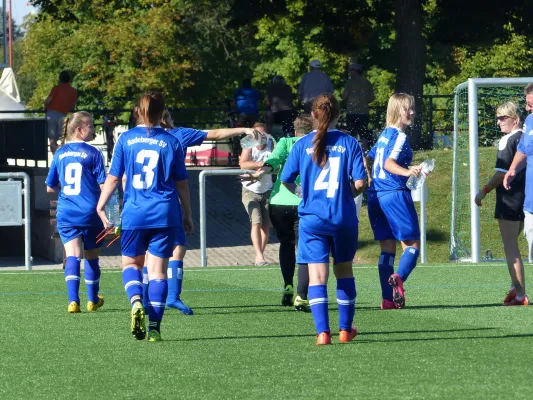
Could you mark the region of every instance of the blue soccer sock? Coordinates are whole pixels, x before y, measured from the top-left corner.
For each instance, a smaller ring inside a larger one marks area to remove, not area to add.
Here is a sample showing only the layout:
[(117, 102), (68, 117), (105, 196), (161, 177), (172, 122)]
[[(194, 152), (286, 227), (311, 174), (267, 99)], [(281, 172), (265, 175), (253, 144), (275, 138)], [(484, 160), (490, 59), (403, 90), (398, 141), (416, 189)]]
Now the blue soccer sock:
[(123, 270), (122, 275), (122, 281), (130, 302), (132, 305), (138, 301), (142, 301), (142, 273), (138, 270), (136, 266), (128, 266)]
[(79, 291), (80, 283), (80, 267), (81, 261), (78, 257), (70, 256), (66, 258), (64, 275), (65, 277), (66, 284), (69, 304), (74, 301), (80, 305)]
[(397, 272), (404, 283), (407, 279), (416, 266), (419, 254), (419, 250), (413, 247), (406, 247), (401, 257), (399, 262), (399, 266)]
[(328, 304), (327, 285), (315, 285), (313, 286), (309, 286), (308, 297), (317, 333), (320, 334), (326, 331), (330, 332), (329, 321)]
[(381, 288), (382, 294), (382, 298), (393, 302), (393, 290), (391, 286), (388, 281), (390, 276), (394, 273), (394, 266), (395, 254), (386, 252), (381, 252), (378, 264), (378, 269)]
[(172, 303), (180, 299), (180, 295), (181, 291), (183, 275), (183, 261), (177, 260), (170, 260), (168, 267), (168, 295), (166, 301), (168, 303)]
[(98, 295), (100, 286), (99, 284), (101, 273), (99, 262), (99, 258), (89, 260), (84, 260), (84, 275), (85, 281), (87, 288), (88, 300), (96, 304), (97, 304), (99, 300)]
[(160, 332), (160, 325), (164, 314), (165, 308), (165, 301), (167, 297), (168, 293), (168, 283), (167, 279), (155, 279), (149, 281), (148, 290), (149, 293), (148, 296), (150, 300), (150, 304), (148, 308), (149, 322), (149, 331), (154, 329)]
[(353, 277), (349, 278), (337, 279), (337, 288), (336, 292), (339, 314), (339, 329), (351, 332), (355, 311), (356, 292), (355, 279)]
[(142, 273), (143, 280), (142, 281), (142, 299), (143, 307), (146, 309), (149, 305), (148, 282), (149, 283), (147, 266), (143, 266)]

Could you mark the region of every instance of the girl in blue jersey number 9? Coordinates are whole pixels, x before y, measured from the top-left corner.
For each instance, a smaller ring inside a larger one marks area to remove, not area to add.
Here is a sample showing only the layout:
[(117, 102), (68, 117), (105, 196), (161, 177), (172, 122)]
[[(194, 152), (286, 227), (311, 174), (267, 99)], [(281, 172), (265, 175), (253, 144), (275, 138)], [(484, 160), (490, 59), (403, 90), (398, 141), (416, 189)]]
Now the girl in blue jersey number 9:
[[(414, 107), (414, 98), (408, 94), (398, 93), (391, 96), (388, 103), (386, 119), (387, 127), (383, 130), (377, 142), (367, 156), (367, 165), (371, 181), (368, 191), (368, 213), (375, 240), (380, 242), (381, 253), (378, 264), (378, 268), (382, 293), (382, 309), (404, 308), (405, 298), (403, 284), (415, 267), (419, 253), (419, 242), (420, 234), (417, 215), (411, 195), (406, 183), (410, 176), (417, 176), (420, 172), (420, 166), (408, 167), (412, 160), (413, 154), (405, 130), (413, 123), (415, 114)], [(400, 241), (403, 249), (403, 254), (400, 260), (397, 273), (394, 273), (394, 261), (396, 250), (396, 241)]]
[[(102, 231), (103, 227), (95, 208), (101, 191), (101, 186), (106, 178), (103, 156), (98, 149), (86, 143), (94, 139), (94, 125), (90, 114), (86, 112), (77, 112), (65, 119), (60, 149), (55, 153), (46, 182), (48, 193), (59, 193), (57, 211), (57, 228), (65, 249), (66, 260), (65, 265), (65, 274), (69, 303), (67, 309), (69, 313), (80, 313), (79, 287), (80, 283), (80, 260), (83, 255), (85, 261), (84, 274), (89, 300), (87, 306), (87, 311), (95, 311), (105, 303), (103, 297), (98, 294), (100, 274), (99, 258), (101, 243), (96, 243), (97, 235)], [(82, 239), (84, 247), (82, 251)]]
[(142, 304), (142, 267), (146, 264), (148, 271), (148, 305), (149, 325), (148, 340), (153, 342), (160, 341), (160, 324), (163, 317), (168, 289), (167, 274), (168, 261), (172, 253), (176, 229), (182, 225), (187, 234), (193, 230), (188, 182), (185, 167), (183, 150), (179, 140), (165, 131), (160, 125), (165, 108), (163, 96), (156, 92), (150, 92), (141, 97), (138, 108), (138, 125), (120, 136), (115, 147), (111, 166), (97, 208), (98, 214), (106, 226), (110, 225), (105, 213), (105, 205), (124, 174), (126, 178), (123, 208), (121, 219), (122, 223), (121, 241), (123, 272), (122, 276), (125, 289), (132, 306), (131, 317), (131, 332), (137, 340), (146, 338), (145, 311)]
[(297, 262), (309, 265), (309, 286), (308, 297), (316, 328), (318, 345), (331, 344), (331, 331), (329, 326), (327, 284), (329, 273), (329, 257), (331, 252), (334, 262), (334, 273), (337, 279), (337, 300), (339, 312), (339, 341), (343, 343), (351, 341), (357, 335), (357, 330), (352, 324), (354, 318), (356, 293), (355, 281), (353, 275), (352, 262), (356, 252), (358, 236), (358, 222), (354, 197), (362, 192), (365, 185), (366, 173), (364, 167), (362, 150), (358, 142), (347, 134), (334, 129), (339, 116), (339, 103), (333, 95), (324, 94), (317, 97), (312, 106), (312, 113), (317, 129), (295, 143), (290, 153), (280, 178), (282, 182), (291, 192), (295, 192), (295, 179), (300, 175), (302, 198), (298, 212), (300, 217)]

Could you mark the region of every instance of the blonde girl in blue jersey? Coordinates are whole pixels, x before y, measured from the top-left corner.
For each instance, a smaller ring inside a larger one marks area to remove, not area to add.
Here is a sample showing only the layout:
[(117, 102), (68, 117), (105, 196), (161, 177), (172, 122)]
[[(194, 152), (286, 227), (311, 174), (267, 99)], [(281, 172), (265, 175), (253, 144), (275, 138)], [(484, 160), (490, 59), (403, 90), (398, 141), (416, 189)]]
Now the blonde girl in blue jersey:
[(334, 128), (339, 116), (339, 103), (333, 95), (324, 94), (317, 97), (312, 106), (312, 115), (317, 129), (299, 140), (294, 144), (280, 177), (281, 181), (291, 192), (295, 193), (296, 186), (294, 182), (300, 176), (302, 199), (298, 207), (299, 223), (299, 233), (297, 263), (309, 265), (309, 284), (308, 297), (317, 333), (317, 345), (331, 344), (331, 332), (329, 324), (327, 287), (330, 252), (334, 260), (333, 270), (337, 281), (337, 289), (336, 294), (339, 312), (339, 341), (343, 344), (354, 339), (358, 330), (352, 325), (355, 311), (356, 289), (352, 266), (357, 247), (358, 225), (354, 197), (364, 189), (366, 177), (363, 161), (363, 152), (358, 142), (352, 137)]
[[(406, 130), (415, 121), (414, 99), (410, 94), (396, 93), (390, 97), (387, 109), (387, 126), (383, 131), (367, 157), (367, 166), (371, 182), (368, 191), (368, 213), (375, 240), (379, 241), (381, 252), (378, 264), (378, 269), (382, 291), (382, 309), (404, 308), (405, 304), (405, 295), (403, 285), (415, 267), (419, 256), (420, 236), (418, 218), (410, 192), (406, 184), (409, 176), (417, 176), (420, 172), (420, 165), (409, 167), (413, 156)], [(394, 273), (394, 263), (397, 241), (401, 242), (403, 253), (400, 259), (397, 273)]]
[(140, 341), (146, 337), (145, 312), (142, 302), (142, 267), (146, 264), (148, 271), (148, 309), (149, 323), (148, 340), (154, 342), (161, 341), (160, 326), (163, 317), (168, 289), (167, 272), (169, 258), (172, 254), (176, 230), (183, 225), (184, 232), (189, 233), (193, 230), (188, 182), (185, 167), (183, 149), (178, 139), (166, 132), (160, 125), (165, 109), (164, 97), (158, 92), (148, 92), (140, 98), (138, 109), (138, 125), (121, 135), (116, 144), (110, 169), (97, 208), (98, 214), (106, 226), (110, 225), (105, 213), (105, 205), (124, 174), (126, 178), (122, 216), (121, 247), (123, 272), (122, 276), (124, 286), (132, 307), (131, 314), (131, 334)]
[(104, 298), (98, 294), (100, 274), (99, 259), (101, 244), (96, 243), (97, 234), (102, 231), (103, 226), (95, 210), (102, 186), (106, 177), (103, 156), (98, 149), (87, 143), (94, 139), (94, 127), (91, 115), (86, 112), (77, 112), (65, 119), (61, 141), (62, 145), (54, 156), (46, 182), (48, 193), (59, 193), (57, 211), (57, 228), (65, 249), (66, 260), (65, 265), (65, 277), (68, 295), (68, 313), (81, 313), (79, 291), (81, 272), (81, 258), (84, 258), (84, 275), (89, 300), (87, 304), (87, 311), (95, 311), (104, 304)]

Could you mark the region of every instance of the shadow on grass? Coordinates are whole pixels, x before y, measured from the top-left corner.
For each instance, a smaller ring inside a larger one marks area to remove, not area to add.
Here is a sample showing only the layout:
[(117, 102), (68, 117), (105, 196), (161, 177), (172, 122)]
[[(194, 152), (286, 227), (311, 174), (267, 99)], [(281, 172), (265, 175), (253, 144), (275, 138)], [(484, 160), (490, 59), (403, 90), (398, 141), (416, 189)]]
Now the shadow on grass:
[[(486, 331), (493, 330), (496, 328), (468, 328), (464, 329), (425, 330), (401, 331), (369, 332), (362, 332), (358, 334), (358, 338), (352, 344), (363, 343), (396, 342), (419, 341), (450, 340), (481, 339), (517, 338), (526, 337), (533, 337), (533, 334), (516, 334), (502, 335), (480, 336), (446, 337), (415, 338), (387, 339), (360, 339), (360, 336), (375, 335), (413, 334), (436, 333), (450, 333), (463, 332)], [(235, 336), (192, 338), (185, 338), (165, 340), (171, 342), (190, 342), (212, 340), (237, 340), (260, 339), (274, 339), (285, 338), (314, 337), (314, 334), (284, 334), (282, 335), (257, 335)], [(331, 335), (334, 337), (338, 336), (337, 332)]]

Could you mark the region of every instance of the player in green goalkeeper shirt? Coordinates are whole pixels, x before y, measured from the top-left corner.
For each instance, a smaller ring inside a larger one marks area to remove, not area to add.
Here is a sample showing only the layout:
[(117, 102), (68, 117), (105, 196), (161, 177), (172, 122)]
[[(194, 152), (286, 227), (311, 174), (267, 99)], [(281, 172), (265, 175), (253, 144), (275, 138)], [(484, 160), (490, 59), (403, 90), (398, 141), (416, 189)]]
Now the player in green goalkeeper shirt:
[[(296, 245), (298, 238), (298, 208), (301, 198), (292, 193), (282, 185), (278, 178), (274, 184), (269, 201), (269, 209), (270, 219), (275, 229), (280, 244), (279, 251), (279, 260), (284, 283), (284, 288), (281, 302), (282, 306), (294, 306), (299, 311), (311, 312), (307, 298), (309, 282), (308, 264), (299, 264), (298, 271), (298, 285), (296, 298), (294, 294), (294, 277), (296, 262)], [(260, 169), (253, 174), (242, 175), (240, 180), (253, 182), (261, 178), (265, 173), (275, 172), (279, 168), (277, 172), (280, 175), (294, 143), (313, 130), (313, 124), (311, 116), (302, 114), (294, 120), (295, 137), (288, 137), (280, 139), (271, 155)]]

